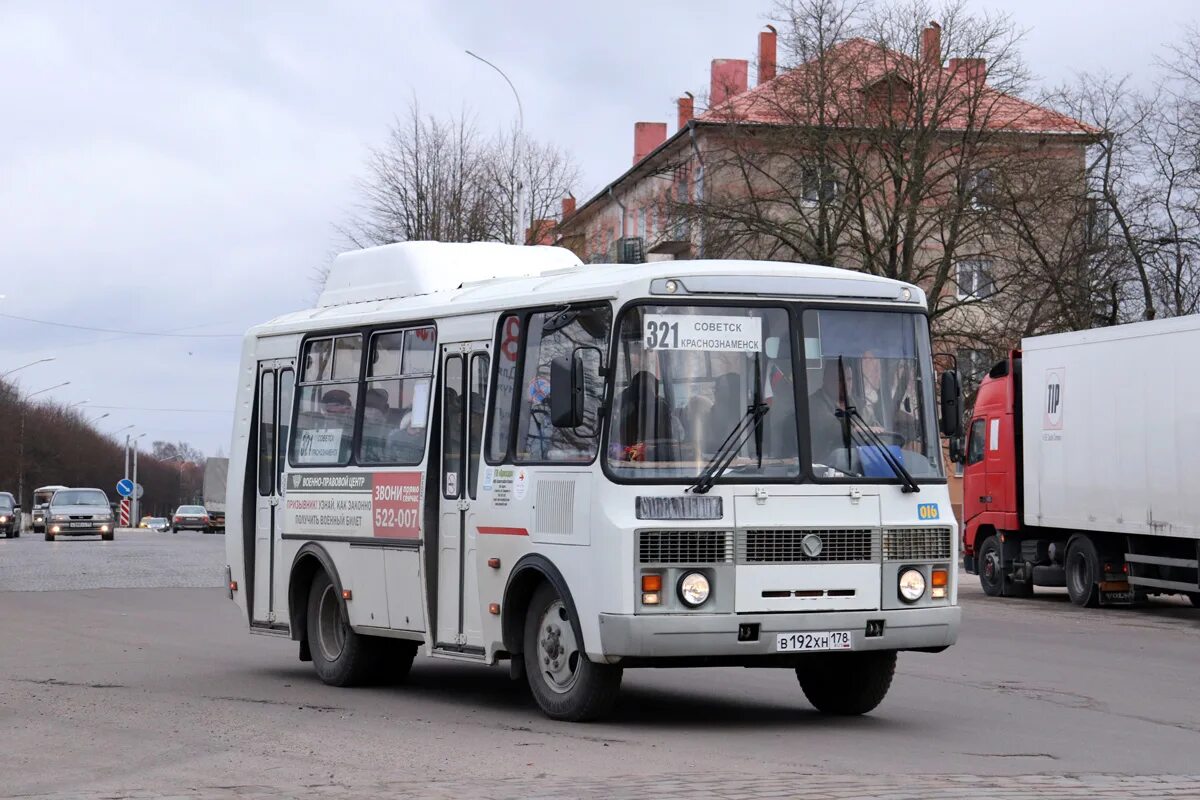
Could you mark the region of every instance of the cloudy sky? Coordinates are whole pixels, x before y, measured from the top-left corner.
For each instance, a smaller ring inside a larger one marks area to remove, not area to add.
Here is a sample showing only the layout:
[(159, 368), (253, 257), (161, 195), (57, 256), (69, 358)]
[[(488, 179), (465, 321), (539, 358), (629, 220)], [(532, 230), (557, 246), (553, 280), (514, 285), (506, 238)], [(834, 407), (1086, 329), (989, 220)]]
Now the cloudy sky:
[[(188, 440), (209, 454), (228, 449), (239, 334), (253, 324), (314, 301), (313, 270), (326, 263), (339, 242), (334, 226), (352, 210), (367, 148), (381, 143), (392, 120), (413, 97), (430, 113), (472, 112), (483, 130), (511, 126), (516, 102), (499, 76), (463, 53), (469, 48), (504, 68), (521, 93), (527, 130), (572, 152), (584, 171), (581, 199), (629, 166), (635, 120), (674, 120), (673, 99), (686, 90), (705, 93), (713, 57), (753, 58), (756, 39), (774, 0), (607, 0), (603, 2), (450, 0), (370, 2), (32, 2), (0, 1), (0, 295), (0, 374), (37, 358), (56, 358), (16, 373), (27, 393), (70, 380), (44, 397), (83, 405), (107, 432), (134, 424), (151, 439)], [(1147, 75), (1163, 45), (1196, 14), (1190, 0), (1088, 3), (1086, 12), (1067, 0), (1014, 0), (978, 5), (978, 10), (1007, 11), (1027, 33), (1023, 49), (1028, 64), (1046, 85), (1083, 70)], [(62, 326), (173, 334), (132, 336)]]

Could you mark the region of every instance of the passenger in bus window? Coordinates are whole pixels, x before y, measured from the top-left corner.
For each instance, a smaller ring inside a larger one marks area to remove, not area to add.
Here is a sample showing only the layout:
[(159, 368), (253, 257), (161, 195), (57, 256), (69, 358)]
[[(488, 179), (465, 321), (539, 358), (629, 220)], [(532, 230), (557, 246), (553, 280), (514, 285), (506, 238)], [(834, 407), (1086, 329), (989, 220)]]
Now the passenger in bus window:
[(364, 402), (364, 415), (360, 461), (377, 463), (390, 460), (385, 450), (387, 433), (386, 424), (389, 408), (388, 393), (382, 389), (373, 387), (367, 390)]

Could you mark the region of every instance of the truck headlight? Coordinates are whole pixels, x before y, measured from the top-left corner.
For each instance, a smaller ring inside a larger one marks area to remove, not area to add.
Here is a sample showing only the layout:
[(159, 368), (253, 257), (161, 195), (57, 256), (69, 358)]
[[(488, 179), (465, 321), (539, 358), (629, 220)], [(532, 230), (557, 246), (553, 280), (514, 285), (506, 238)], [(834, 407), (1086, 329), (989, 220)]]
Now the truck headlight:
[(913, 568), (907, 568), (900, 573), (898, 586), (900, 598), (909, 603), (916, 602), (924, 595), (926, 588), (926, 579), (920, 570)]
[(687, 605), (694, 608), (703, 605), (710, 595), (710, 584), (706, 576), (698, 572), (689, 572), (682, 577), (679, 583), (679, 595), (682, 601)]

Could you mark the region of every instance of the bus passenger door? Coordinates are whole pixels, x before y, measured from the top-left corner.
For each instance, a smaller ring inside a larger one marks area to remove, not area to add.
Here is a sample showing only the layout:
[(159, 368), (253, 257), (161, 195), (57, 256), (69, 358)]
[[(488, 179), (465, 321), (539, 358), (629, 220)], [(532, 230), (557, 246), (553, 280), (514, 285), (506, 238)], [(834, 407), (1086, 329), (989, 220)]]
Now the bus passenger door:
[(280, 529), (283, 515), (279, 506), (282, 486), (282, 470), (285, 459), (294, 382), (293, 361), (276, 360), (260, 362), (257, 398), (257, 427), (255, 541), (254, 547), (252, 625), (269, 627), (276, 622), (276, 610), (279, 598), (274, 584), (281, 570), (276, 562), (280, 555)]
[(436, 647), (443, 650), (482, 655), (481, 612), (476, 574), (477, 537), (474, 506), (477, 488), (487, 384), (490, 373), (487, 341), (447, 345), (442, 348), (441, 393), (442, 429), (438, 547)]

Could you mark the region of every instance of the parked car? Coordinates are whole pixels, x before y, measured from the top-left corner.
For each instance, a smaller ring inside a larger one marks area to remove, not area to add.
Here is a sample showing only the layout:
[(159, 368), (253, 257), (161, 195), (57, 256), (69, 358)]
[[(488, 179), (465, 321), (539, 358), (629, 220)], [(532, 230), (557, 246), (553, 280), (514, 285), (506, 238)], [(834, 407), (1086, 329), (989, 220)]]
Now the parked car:
[(49, 485), (34, 489), (31, 514), (33, 533), (46, 531), (46, 510), (55, 492), (69, 487), (59, 485)]
[(53, 541), (59, 536), (98, 535), (105, 541), (114, 540), (115, 522), (108, 498), (102, 490), (94, 488), (71, 488), (56, 490), (45, 511), (45, 541)]
[(205, 507), (197, 505), (185, 505), (178, 508), (172, 518), (172, 532), (176, 533), (182, 530), (197, 530), (209, 533), (213, 531), (211, 520)]
[(212, 509), (206, 509), (210, 519), (211, 528), (215, 531), (225, 532), (225, 512)]
[(157, 531), (165, 531), (171, 528), (171, 523), (167, 518), (161, 517), (144, 516), (139, 522), (137, 527)]
[(13, 495), (7, 492), (0, 492), (0, 531), (6, 538), (19, 537), (21, 530), (20, 509)]

